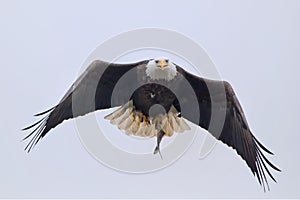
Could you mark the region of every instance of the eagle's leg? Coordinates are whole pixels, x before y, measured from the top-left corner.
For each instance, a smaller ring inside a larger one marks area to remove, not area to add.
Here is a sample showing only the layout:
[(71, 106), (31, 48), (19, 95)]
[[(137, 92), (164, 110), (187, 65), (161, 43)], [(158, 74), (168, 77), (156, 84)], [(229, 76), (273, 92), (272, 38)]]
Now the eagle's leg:
[(162, 130), (160, 130), (157, 135), (157, 146), (155, 147), (154, 154), (157, 154), (157, 151), (160, 155), (161, 159), (163, 159), (160, 151), (160, 144), (162, 139), (165, 134), (166, 133)]

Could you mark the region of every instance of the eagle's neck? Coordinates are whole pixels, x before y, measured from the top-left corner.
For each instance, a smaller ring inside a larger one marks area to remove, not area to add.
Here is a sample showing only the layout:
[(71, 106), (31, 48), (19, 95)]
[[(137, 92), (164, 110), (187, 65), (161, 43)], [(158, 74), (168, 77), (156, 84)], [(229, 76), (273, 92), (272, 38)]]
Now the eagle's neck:
[(173, 79), (174, 79), (177, 74), (177, 70), (175, 65), (174, 64), (170, 62), (166, 68), (164, 69), (158, 68), (155, 62), (156, 61), (149, 61), (147, 65), (146, 66), (146, 75), (150, 77), (153, 80), (164, 80), (169, 81)]

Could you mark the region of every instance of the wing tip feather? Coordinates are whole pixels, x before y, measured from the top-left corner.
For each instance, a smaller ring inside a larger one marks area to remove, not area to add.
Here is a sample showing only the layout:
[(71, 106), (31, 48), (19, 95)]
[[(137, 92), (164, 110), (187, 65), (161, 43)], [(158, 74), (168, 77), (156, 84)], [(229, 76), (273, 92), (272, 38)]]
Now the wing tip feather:
[(31, 129), (34, 128), (31, 132), (24, 137), (21, 141), (24, 141), (32, 137), (28, 143), (25, 147), (24, 150), (28, 153), (34, 148), (38, 141), (39, 141), (43, 138), (44, 134), (48, 131), (45, 131), (47, 127), (47, 122), (51, 113), (51, 111), (55, 109), (55, 107), (52, 107), (52, 108), (45, 111), (37, 114), (33, 116), (39, 116), (47, 114), (47, 115), (43, 117), (43, 118), (31, 125), (22, 129), (22, 131), (26, 131)]
[(45, 111), (38, 113), (34, 115), (35, 117), (44, 115), (45, 114), (50, 112), (55, 109), (56, 106), (53, 107)]
[(276, 184), (277, 182), (276, 180), (270, 171), (266, 164), (267, 163), (269, 167), (270, 167), (274, 170), (281, 172), (281, 169), (280, 169), (270, 162), (266, 157), (261, 150), (262, 148), (265, 152), (269, 153), (270, 151), (265, 147), (254, 137), (252, 133), (251, 133), (255, 143), (256, 161), (256, 175), (260, 184), (263, 186), (264, 190), (264, 192), (266, 192), (265, 187), (266, 185), (269, 192), (270, 190), (270, 189), (267, 177), (265, 174), (266, 171), (268, 175)]

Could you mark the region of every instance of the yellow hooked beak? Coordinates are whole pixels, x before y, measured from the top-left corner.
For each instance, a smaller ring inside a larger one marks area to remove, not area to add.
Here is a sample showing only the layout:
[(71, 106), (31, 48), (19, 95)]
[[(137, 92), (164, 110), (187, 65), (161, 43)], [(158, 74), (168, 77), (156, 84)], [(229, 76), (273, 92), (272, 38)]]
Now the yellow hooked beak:
[(154, 61), (156, 62), (157, 67), (159, 67), (159, 68), (164, 70), (165, 69), (168, 67), (168, 60), (164, 59), (162, 59)]

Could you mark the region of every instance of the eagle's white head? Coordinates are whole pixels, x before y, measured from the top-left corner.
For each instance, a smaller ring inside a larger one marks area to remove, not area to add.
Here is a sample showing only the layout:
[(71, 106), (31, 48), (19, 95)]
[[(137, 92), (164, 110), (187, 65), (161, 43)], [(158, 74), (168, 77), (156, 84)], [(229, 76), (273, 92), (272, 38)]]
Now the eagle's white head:
[(171, 61), (170, 63), (169, 59), (156, 59), (154, 60), (150, 60), (146, 66), (146, 74), (153, 80), (164, 80), (169, 81), (176, 77), (177, 71), (176, 67)]

